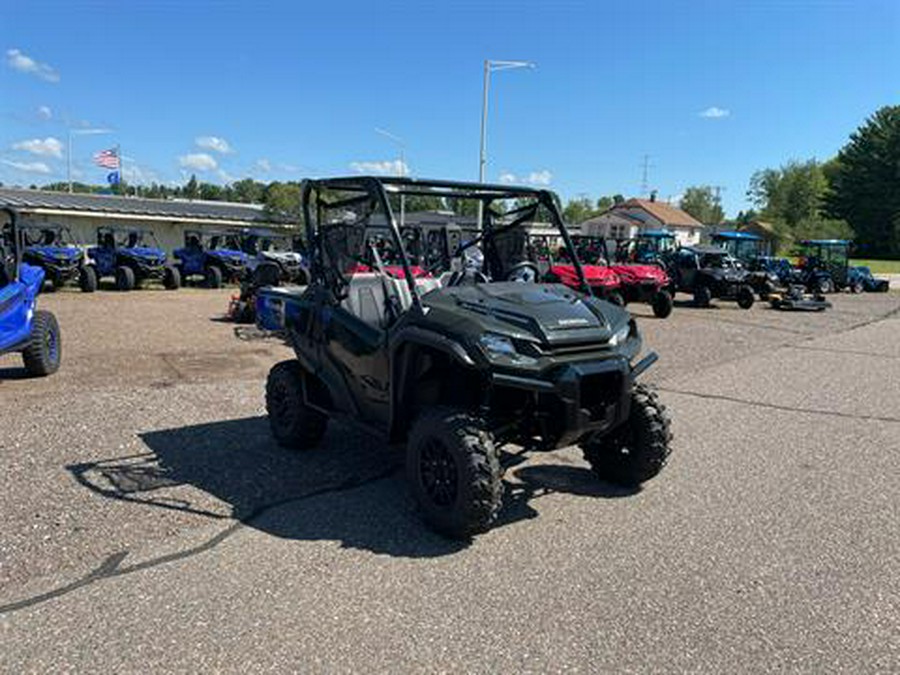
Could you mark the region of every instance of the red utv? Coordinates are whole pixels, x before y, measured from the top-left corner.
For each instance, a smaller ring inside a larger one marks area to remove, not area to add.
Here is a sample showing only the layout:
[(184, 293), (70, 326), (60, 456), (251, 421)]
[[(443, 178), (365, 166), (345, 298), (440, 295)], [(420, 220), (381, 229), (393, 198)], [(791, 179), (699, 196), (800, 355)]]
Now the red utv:
[[(579, 289), (580, 283), (574, 265), (569, 262), (565, 246), (555, 246), (545, 236), (535, 235), (529, 238), (530, 256), (536, 263), (548, 265), (543, 281), (561, 283), (571, 288)], [(580, 257), (582, 271), (587, 282), (591, 288), (593, 295), (621, 306), (625, 305), (625, 300), (620, 292), (621, 282), (618, 276), (607, 264), (592, 264)], [(553, 251), (554, 247), (557, 252), (555, 257)]]
[(650, 304), (656, 317), (665, 318), (670, 315), (673, 307), (673, 297), (669, 290), (670, 280), (665, 270), (658, 265), (627, 262), (609, 262), (614, 259), (609, 254), (606, 240), (601, 237), (580, 236), (573, 238), (576, 249), (585, 268), (592, 266), (604, 266), (619, 278), (620, 285), (617, 291), (623, 298), (625, 303), (637, 302)]

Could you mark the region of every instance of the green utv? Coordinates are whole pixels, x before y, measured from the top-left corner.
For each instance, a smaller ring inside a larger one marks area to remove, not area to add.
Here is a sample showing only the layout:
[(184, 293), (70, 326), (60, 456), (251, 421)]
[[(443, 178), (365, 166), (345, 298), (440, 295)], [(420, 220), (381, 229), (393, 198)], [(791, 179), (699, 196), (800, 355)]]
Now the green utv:
[[(307, 181), (302, 198), (311, 258), (311, 282), (303, 290), (263, 289), (256, 300), (259, 327), (285, 333), (298, 358), (273, 366), (265, 389), (271, 432), (280, 445), (306, 449), (319, 443), (330, 420), (351, 422), (370, 430), (392, 444), (405, 444), (406, 468), (411, 489), (428, 524), (447, 536), (465, 538), (490, 528), (502, 501), (501, 448), (509, 444), (527, 450), (549, 450), (577, 444), (600, 479), (633, 487), (655, 476), (666, 463), (671, 438), (669, 418), (655, 393), (635, 379), (658, 359), (653, 352), (634, 362), (642, 348), (638, 328), (626, 310), (592, 296), (553, 192), (520, 187), (397, 178), (354, 177)], [(436, 197), (449, 206), (481, 204), (482, 228), (460, 239), (450, 256), (437, 256), (424, 267), (412, 265), (392, 205), (413, 197)], [(545, 282), (551, 273), (528, 246), (528, 233), (538, 221), (559, 233), (580, 281), (580, 289)]]

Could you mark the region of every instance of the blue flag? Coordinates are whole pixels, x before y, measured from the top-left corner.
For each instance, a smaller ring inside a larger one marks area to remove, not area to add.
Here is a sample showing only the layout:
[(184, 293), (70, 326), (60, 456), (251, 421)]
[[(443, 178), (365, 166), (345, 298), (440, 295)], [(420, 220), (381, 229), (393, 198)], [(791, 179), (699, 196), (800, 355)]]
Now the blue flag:
[(108, 174), (107, 180), (110, 185), (116, 185), (120, 183), (120, 176), (119, 171), (113, 171)]

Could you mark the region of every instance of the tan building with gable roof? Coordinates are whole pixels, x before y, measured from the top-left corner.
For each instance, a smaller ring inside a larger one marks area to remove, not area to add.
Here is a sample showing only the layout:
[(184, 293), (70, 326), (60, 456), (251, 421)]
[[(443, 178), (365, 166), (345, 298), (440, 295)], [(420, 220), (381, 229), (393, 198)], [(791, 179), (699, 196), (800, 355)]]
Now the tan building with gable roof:
[(698, 244), (705, 226), (692, 216), (674, 205), (652, 199), (643, 199), (633, 198), (613, 206), (607, 213), (627, 216), (636, 222), (635, 230), (632, 236), (638, 232), (647, 230), (666, 229), (674, 234), (679, 244), (684, 245)]

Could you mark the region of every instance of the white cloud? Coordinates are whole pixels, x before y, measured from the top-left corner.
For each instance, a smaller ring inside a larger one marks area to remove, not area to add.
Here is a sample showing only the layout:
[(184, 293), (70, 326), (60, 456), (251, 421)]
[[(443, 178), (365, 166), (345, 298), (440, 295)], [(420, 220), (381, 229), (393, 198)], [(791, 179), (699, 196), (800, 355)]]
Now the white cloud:
[(13, 149), (29, 152), (36, 155), (57, 157), (62, 158), (63, 143), (57, 139), (52, 137), (48, 137), (44, 139), (34, 139), (26, 140), (13, 144)]
[(726, 109), (720, 108), (716, 106), (713, 106), (706, 109), (699, 113), (700, 117), (708, 119), (717, 119), (727, 117), (730, 115), (730, 111)]
[(233, 150), (228, 142), (222, 138), (214, 136), (203, 136), (195, 138), (195, 142), (197, 146), (203, 149), (216, 152), (223, 154), (228, 154), (234, 151)]
[(201, 171), (208, 171), (217, 169), (218, 165), (215, 159), (207, 153), (192, 153), (179, 157), (179, 163), (181, 167)]
[(365, 174), (395, 176), (401, 175), (406, 176), (410, 173), (407, 164), (398, 160), (387, 160), (385, 161), (373, 161), (351, 162), (349, 167), (358, 173)]
[(540, 171), (533, 171), (525, 176), (519, 176), (508, 171), (502, 172), (499, 177), (499, 182), (505, 184), (525, 184), (537, 186), (548, 186), (552, 181), (553, 173), (545, 169)]
[(255, 162), (254, 167), (257, 170), (263, 172), (271, 172), (271, 161), (265, 158), (260, 158)]
[(231, 183), (236, 181), (237, 177), (232, 175), (228, 173), (223, 169), (219, 169), (216, 173), (220, 179), (225, 183)]
[(32, 58), (23, 53), (18, 49), (10, 49), (6, 51), (7, 61), (7, 65), (15, 70), (25, 73), (34, 75), (46, 81), (55, 83), (60, 81), (59, 73), (53, 68), (47, 64), (38, 62)]
[(51, 168), (46, 163), (38, 161), (32, 162), (20, 162), (3, 159), (0, 162), (23, 172), (34, 173), (47, 174), (51, 173)]
[(37, 108), (37, 113), (38, 117), (44, 120), (50, 120), (53, 116), (50, 106), (42, 105)]
[(301, 167), (291, 164), (283, 163), (278, 165), (280, 170), (290, 173), (299, 173), (303, 170)]
[(553, 174), (548, 170), (545, 169), (540, 171), (530, 173), (526, 179), (526, 183), (534, 185), (547, 186), (552, 182)]
[(156, 172), (149, 168), (141, 166), (126, 156), (122, 164), (122, 175), (126, 182), (133, 184), (147, 184), (160, 182), (160, 178)]

